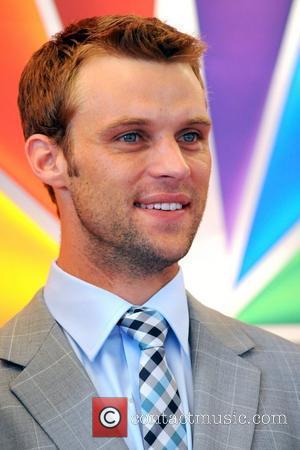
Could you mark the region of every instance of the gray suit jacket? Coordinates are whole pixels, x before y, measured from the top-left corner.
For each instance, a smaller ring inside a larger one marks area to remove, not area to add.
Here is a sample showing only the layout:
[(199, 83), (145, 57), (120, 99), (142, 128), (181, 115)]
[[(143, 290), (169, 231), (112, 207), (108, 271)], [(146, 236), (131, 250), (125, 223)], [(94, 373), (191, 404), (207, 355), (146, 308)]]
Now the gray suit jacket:
[[(193, 437), (195, 450), (239, 449), (244, 450), (300, 450), (300, 347), (266, 332), (231, 319), (205, 307), (188, 295), (190, 312), (190, 343), (194, 384), (194, 414)], [(0, 330), (0, 450), (25, 450), (58, 448), (63, 450), (98, 449), (123, 450), (127, 448), (122, 438), (93, 438), (91, 430), (91, 398), (98, 394), (70, 346), (62, 330), (46, 309), (41, 290), (29, 305)]]

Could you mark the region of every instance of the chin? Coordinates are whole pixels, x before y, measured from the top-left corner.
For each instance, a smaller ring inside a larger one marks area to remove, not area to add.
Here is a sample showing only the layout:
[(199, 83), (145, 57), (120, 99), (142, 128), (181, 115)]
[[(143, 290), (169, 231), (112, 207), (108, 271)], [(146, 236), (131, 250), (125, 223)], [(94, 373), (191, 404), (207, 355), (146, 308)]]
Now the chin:
[(126, 256), (126, 261), (123, 260), (123, 267), (124, 264), (132, 270), (136, 274), (144, 276), (146, 275), (159, 273), (169, 268), (178, 262), (182, 258), (185, 256), (189, 248), (187, 245), (183, 246), (182, 243), (179, 247), (177, 242), (171, 244), (168, 241), (168, 245), (162, 245), (157, 242), (155, 243), (144, 243), (144, 245), (133, 248), (131, 245)]
[[(161, 257), (164, 260), (169, 262), (169, 265), (176, 263), (184, 257), (188, 253), (190, 246), (183, 247), (179, 248), (177, 246), (175, 249), (173, 244), (172, 248), (168, 247), (160, 248), (157, 252)], [(176, 242), (175, 245), (176, 246)]]

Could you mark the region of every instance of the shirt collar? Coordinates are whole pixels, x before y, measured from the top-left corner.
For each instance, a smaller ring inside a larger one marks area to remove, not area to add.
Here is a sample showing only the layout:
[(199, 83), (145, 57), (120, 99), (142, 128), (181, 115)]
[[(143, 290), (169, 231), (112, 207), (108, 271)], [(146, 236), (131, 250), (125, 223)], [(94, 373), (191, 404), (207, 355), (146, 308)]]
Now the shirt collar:
[[(45, 301), (49, 310), (55, 319), (74, 340), (80, 347), (91, 361), (95, 358), (107, 338), (119, 320), (126, 312), (133, 305), (115, 294), (88, 283), (65, 272), (54, 262), (51, 267), (44, 291)], [(165, 317), (177, 337), (185, 352), (188, 353), (188, 329), (189, 325), (187, 299), (181, 269), (174, 278), (143, 305), (158, 311)]]

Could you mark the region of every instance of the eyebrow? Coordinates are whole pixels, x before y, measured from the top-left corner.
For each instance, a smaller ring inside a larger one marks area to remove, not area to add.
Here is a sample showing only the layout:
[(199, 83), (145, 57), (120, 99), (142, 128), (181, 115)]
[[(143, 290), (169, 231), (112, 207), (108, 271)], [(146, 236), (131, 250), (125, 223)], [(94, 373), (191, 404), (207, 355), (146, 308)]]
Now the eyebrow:
[(208, 116), (200, 116), (187, 121), (187, 124), (192, 125), (203, 125), (209, 127), (212, 125), (211, 121)]
[[(139, 118), (125, 116), (116, 120), (111, 123), (106, 127), (105, 128), (105, 132), (108, 132), (117, 128), (121, 126), (147, 126), (151, 125), (151, 121), (147, 119)], [(200, 125), (210, 127), (211, 125), (211, 121), (208, 116), (199, 116), (185, 121), (185, 126), (196, 125)]]

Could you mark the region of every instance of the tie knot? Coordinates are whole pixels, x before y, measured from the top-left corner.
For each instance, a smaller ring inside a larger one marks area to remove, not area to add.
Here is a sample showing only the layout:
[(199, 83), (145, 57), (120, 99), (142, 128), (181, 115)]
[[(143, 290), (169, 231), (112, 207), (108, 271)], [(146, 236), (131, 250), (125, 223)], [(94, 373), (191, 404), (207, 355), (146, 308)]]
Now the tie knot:
[(131, 307), (122, 317), (118, 323), (118, 324), (123, 330), (125, 332), (139, 343), (140, 348), (143, 349), (163, 346), (168, 329), (168, 326), (166, 321), (161, 314), (154, 310), (146, 308), (141, 308)]

